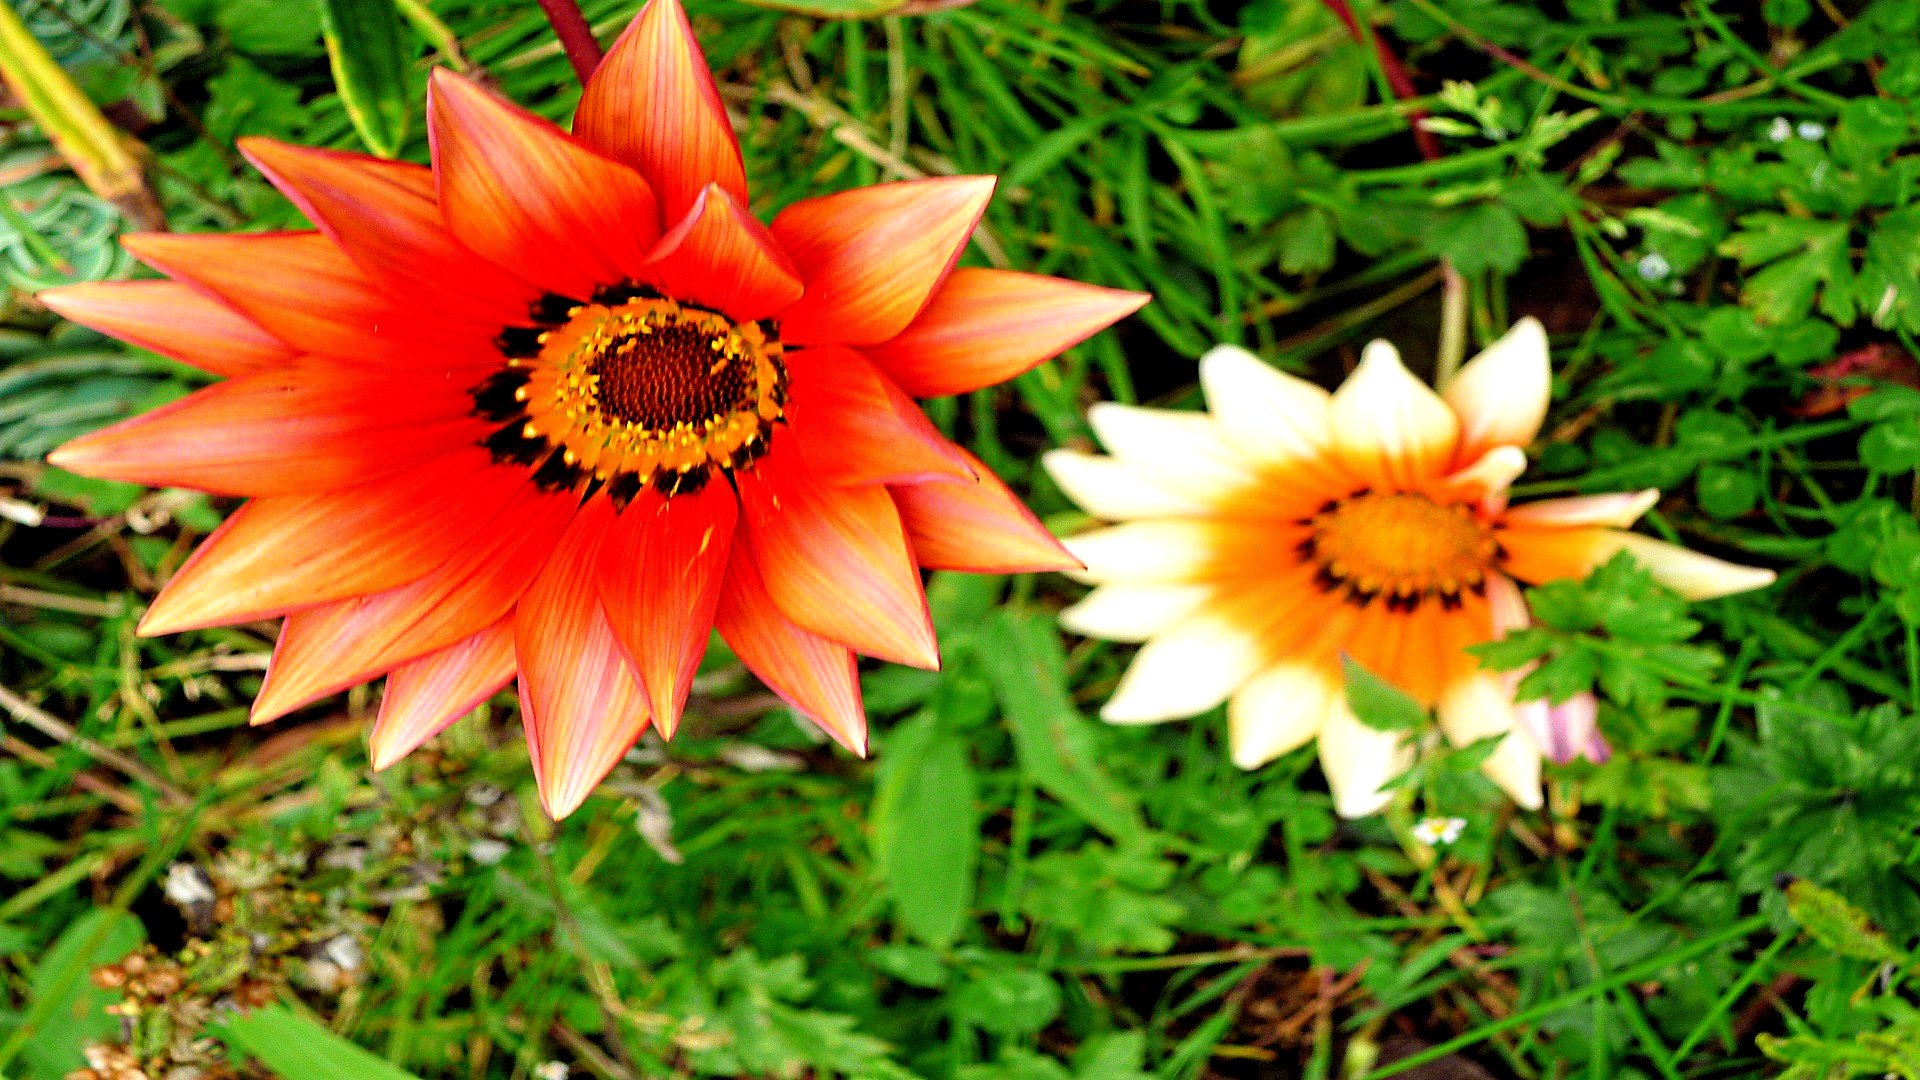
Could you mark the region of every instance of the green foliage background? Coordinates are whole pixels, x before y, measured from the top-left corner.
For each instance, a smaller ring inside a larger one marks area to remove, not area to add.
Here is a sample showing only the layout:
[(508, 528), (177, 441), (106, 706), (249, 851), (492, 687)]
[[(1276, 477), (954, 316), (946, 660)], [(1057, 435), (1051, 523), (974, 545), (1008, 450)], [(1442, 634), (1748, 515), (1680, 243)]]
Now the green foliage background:
[[(1388, 815), (1339, 823), (1307, 751), (1247, 774), (1227, 762), (1222, 717), (1147, 729), (1091, 721), (1130, 650), (1060, 636), (1051, 616), (1076, 590), (1060, 579), (935, 578), (945, 671), (867, 670), (877, 752), (863, 764), (821, 745), (715, 647), (679, 740), (641, 746), (579, 814), (557, 828), (538, 816), (510, 700), (497, 701), (394, 770), (371, 776), (362, 738), (375, 699), (364, 689), (264, 731), (244, 726), (272, 627), (135, 639), (142, 602), (231, 505), (199, 496), (82, 480), (39, 463), (62, 439), (189, 392), (201, 377), (56, 321), (30, 299), (44, 285), (134, 272), (112, 241), (127, 225), (75, 181), (12, 102), (0, 110), (0, 790), (0, 1075), (57, 1080), (95, 1043), (206, 1063), (252, 1056), (292, 1079), (369, 1073), (325, 1028), (418, 1077), (636, 1076), (911, 1077), (1005, 1080), (1397, 1075), (1553, 1077), (1920, 1076), (1920, 1010), (1907, 983), (1920, 930), (1920, 489), (1920, 140), (1920, 1), (1379, 0), (1354, 6), (1427, 96), (1397, 103), (1375, 56), (1315, 0), (993, 0), (904, 15), (892, 0), (795, 0), (794, 10), (690, 0), (697, 27), (738, 113), (759, 212), (819, 191), (919, 173), (998, 172), (1004, 181), (969, 259), (1155, 292), (1133, 322), (1001, 388), (930, 404), (933, 417), (1023, 491), (1059, 531), (1084, 522), (1033, 465), (1045, 446), (1085, 442), (1084, 405), (1098, 398), (1197, 406), (1193, 358), (1224, 340), (1331, 383), (1372, 335), (1431, 357), (1442, 259), (1465, 275), (1476, 341), (1534, 313), (1556, 334), (1556, 406), (1521, 496), (1662, 486), (1654, 531), (1783, 572), (1770, 591), (1687, 608), (1624, 561), (1534, 594), (1541, 625), (1487, 650), (1497, 667), (1540, 662), (1528, 687), (1556, 696), (1597, 687), (1612, 760), (1552, 769), (1547, 810), (1518, 813), (1472, 770), (1472, 750), (1425, 759)], [(419, 109), (430, 64), (470, 64), (520, 103), (564, 121), (579, 90), (535, 5), (492, 0), (409, 2), (372, 48), (347, 30), (384, 24), (349, 0), (17, 0), (37, 36), (152, 154), (152, 180), (176, 230), (286, 227), (298, 215), (233, 153), (240, 134), (426, 156)], [(87, 974), (147, 941), (162, 955), (196, 947), (173, 1003), (125, 1026)], [(230, 1025), (218, 1016), (253, 979), (284, 1004)], [(1461, 840), (1436, 852), (1411, 837), (1420, 817), (1462, 817)], [(633, 13), (632, 0), (584, 5), (606, 41)], [(1408, 127), (1420, 112), (1445, 153), (1422, 161)]]

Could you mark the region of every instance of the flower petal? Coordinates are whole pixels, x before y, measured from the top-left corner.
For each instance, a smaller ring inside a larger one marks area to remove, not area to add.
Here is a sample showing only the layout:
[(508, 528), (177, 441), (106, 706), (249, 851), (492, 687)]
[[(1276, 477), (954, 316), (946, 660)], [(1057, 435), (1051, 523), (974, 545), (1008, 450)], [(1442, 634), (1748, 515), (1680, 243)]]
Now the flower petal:
[(939, 667), (938, 651), (924, 593), (898, 514), (884, 486), (845, 487), (826, 484), (812, 472), (791, 439), (776, 435), (766, 454), (735, 474), (754, 560), (768, 591), (784, 615), (801, 626), (872, 656), (929, 669)]
[(1197, 610), (1213, 593), (1209, 587), (1197, 585), (1144, 584), (1126, 582), (1098, 586), (1075, 604), (1062, 611), (1059, 617), (1062, 626), (1073, 633), (1118, 642), (1143, 642), (1167, 630)]
[(732, 650), (768, 687), (852, 753), (864, 758), (868, 750), (867, 727), (853, 653), (846, 647), (795, 624), (781, 614), (744, 543), (733, 547), (716, 615), (716, 628)]
[(1508, 489), (1515, 480), (1524, 473), (1528, 463), (1524, 451), (1512, 445), (1494, 446), (1474, 461), (1439, 480), (1433, 487), (1435, 494), (1449, 501), (1478, 502), (1489, 512), (1497, 512), (1504, 507)]
[(1520, 723), (1509, 679), (1493, 672), (1477, 671), (1453, 684), (1439, 699), (1437, 713), (1440, 729), (1453, 746), (1465, 746), (1490, 737), (1501, 736), (1501, 742), (1482, 764), (1482, 770), (1519, 805), (1527, 809), (1538, 809), (1543, 801), (1540, 780), (1540, 751), (1531, 733)]
[(163, 407), (68, 442), (48, 455), (49, 462), (79, 474), (155, 486), (182, 486), (224, 494), (265, 495), (331, 490), (367, 482), (471, 442), (481, 431), (466, 413), (472, 404), (461, 384), (371, 374), (301, 362), (223, 381)]
[(250, 722), (265, 723), (477, 633), (505, 618), (554, 550), (576, 509), (572, 493), (548, 495), (527, 483), (503, 511), (464, 534), (466, 541), (445, 564), (406, 586), (298, 611), (288, 615)]
[(1070, 576), (1092, 583), (1119, 582), (1186, 582), (1198, 579), (1214, 562), (1213, 549), (1218, 536), (1216, 528), (1204, 520), (1172, 518), (1134, 521), (1065, 538), (1062, 545), (1087, 568)]
[(1709, 600), (1767, 587), (1778, 579), (1772, 570), (1733, 563), (1693, 551), (1687, 548), (1636, 534), (1621, 532), (1614, 534), (1618, 548), (1627, 551), (1661, 583), (1691, 601)]
[(1101, 712), (1101, 717), (1111, 723), (1151, 723), (1200, 714), (1222, 703), (1259, 670), (1263, 656), (1258, 639), (1247, 627), (1226, 620), (1204, 608), (1147, 642), (1140, 650)]
[(491, 468), (484, 452), (469, 448), (387, 479), (344, 491), (267, 497), (248, 502), (216, 530), (171, 578), (140, 621), (139, 633), (154, 636), (276, 617), (304, 607), (390, 589), (415, 581), (447, 561), (460, 541), (448, 533), (447, 522), (486, 520), (499, 510), (525, 482), (518, 470)]
[(1602, 764), (1611, 757), (1611, 749), (1598, 727), (1598, 703), (1593, 693), (1580, 692), (1557, 705), (1541, 698), (1519, 703), (1516, 707), (1519, 715), (1547, 760), (1563, 765), (1580, 758)]
[(743, 205), (748, 199), (742, 156), (716, 85), (679, 0), (650, 0), (613, 46), (587, 84), (573, 122), (574, 134), (601, 152), (632, 167), (648, 180), (660, 202), (664, 221), (679, 221), (709, 183), (718, 184)]
[(472, 636), (396, 667), (389, 675), (379, 714), (369, 737), (369, 753), (374, 771), (386, 769), (459, 719), (469, 714), (511, 682), (516, 670), (511, 623), (504, 620)]
[(1633, 533), (1604, 528), (1508, 527), (1495, 532), (1506, 557), (1506, 570), (1515, 577), (1533, 584), (1562, 579), (1580, 579), (1621, 551), (1628, 551), (1659, 581), (1690, 601), (1713, 599), (1772, 585), (1778, 576), (1771, 570), (1736, 564)]
[(968, 479), (942, 479), (889, 488), (911, 543), (915, 560), (921, 567), (984, 573), (1024, 573), (1080, 569), (1081, 565), (990, 469), (963, 449), (956, 447), (975, 475)]
[(1344, 691), (1340, 681), (1332, 671), (1310, 663), (1284, 662), (1261, 671), (1238, 690), (1230, 701), (1228, 713), (1232, 762), (1241, 769), (1253, 769), (1274, 760), (1315, 739)]
[(1624, 529), (1630, 527), (1659, 501), (1660, 490), (1651, 488), (1638, 491), (1538, 501), (1509, 508), (1503, 517), (1506, 522), (1514, 526), (1567, 527), (1600, 526)]
[(433, 173), (420, 166), (339, 151), (297, 146), (257, 137), (240, 138), (239, 150), (318, 227), (336, 242), (373, 283), (394, 294), (472, 319), (521, 319), (539, 290), (471, 252), (447, 227), (435, 200)]
[(683, 218), (660, 239), (638, 277), (659, 284), (665, 293), (722, 311), (735, 321), (755, 321), (784, 311), (805, 291), (798, 273), (771, 233), (745, 205), (715, 183), (706, 186)]
[(777, 216), (771, 228), (807, 284), (804, 296), (780, 317), (783, 339), (796, 343), (878, 344), (898, 336), (927, 305), (960, 256), (992, 194), (995, 178), (965, 175), (881, 184), (795, 202)]
[(1539, 320), (1529, 317), (1521, 319), (1501, 338), (1466, 364), (1442, 389), (1443, 398), (1459, 418), (1460, 431), (1456, 462), (1464, 465), (1497, 445), (1526, 446), (1537, 436), (1547, 414), (1551, 393), (1551, 375), (1548, 340)]
[(1322, 768), (1332, 792), (1336, 811), (1341, 817), (1356, 818), (1370, 815), (1386, 808), (1394, 796), (1380, 789), (1411, 766), (1414, 753), (1400, 732), (1376, 730), (1360, 721), (1346, 705), (1343, 692), (1335, 696), (1318, 735), (1318, 750)]
[(1007, 271), (966, 267), (954, 270), (915, 319), (899, 335), (865, 350), (877, 366), (912, 396), (922, 398), (955, 395), (1001, 383), (1060, 353), (1139, 309), (1151, 298), (1148, 294), (1103, 288), (1064, 279)]
[(1264, 464), (1298, 474), (1308, 482), (1349, 491), (1356, 483), (1341, 466), (1335, 454), (1330, 394), (1321, 387), (1270, 366), (1243, 348), (1224, 344), (1208, 352), (1200, 361), (1200, 377), (1210, 412), (1224, 437), (1245, 455)]
[(48, 289), (37, 294), (38, 301), (69, 320), (216, 375), (231, 376), (266, 370), (292, 362), (296, 352), (231, 306), (188, 285), (170, 281), (88, 282)]
[(1399, 490), (1415, 489), (1445, 473), (1454, 457), (1459, 438), (1459, 423), (1452, 409), (1403, 366), (1396, 350), (1385, 341), (1374, 341), (1364, 349), (1361, 363), (1333, 396), (1331, 407), (1336, 449), (1348, 468), (1375, 486)]
[(731, 486), (717, 477), (696, 491), (667, 498), (646, 489), (623, 510), (609, 532), (600, 557), (600, 593), (606, 615), (644, 693), (654, 724), (667, 739), (673, 734), (714, 626), (714, 615), (738, 517), (738, 502)]
[(649, 720), (646, 696), (623, 657), (619, 642), (602, 608), (596, 583), (602, 541), (614, 526), (610, 502), (598, 498), (584, 509), (521, 600), (513, 617), (515, 650), (520, 669), (522, 717), (541, 802), (556, 821), (571, 814), (641, 735)]
[(1061, 449), (1045, 452), (1041, 464), (1065, 494), (1089, 514), (1108, 521), (1124, 521), (1141, 518), (1176, 517), (1206, 514), (1210, 503), (1166, 477), (1137, 467), (1133, 461)]
[[(1209, 505), (1228, 500), (1254, 505), (1275, 504), (1299, 493), (1263, 490), (1253, 462), (1225, 438), (1220, 425), (1205, 413), (1140, 407), (1100, 401), (1088, 410), (1089, 421), (1100, 441), (1115, 456), (1162, 487), (1186, 492), (1189, 498)], [(1317, 490), (1308, 499), (1315, 507), (1326, 499)]]
[(636, 277), (660, 231), (660, 215), (652, 191), (640, 174), (575, 142), (551, 123), (505, 101), (469, 79), (436, 67), (429, 82), (428, 117), (439, 203), (447, 225), (461, 242), (494, 264), (558, 294), (586, 301), (597, 288)]
[(814, 474), (832, 484), (904, 484), (944, 478), (974, 479), (973, 466), (961, 450), (938, 432), (917, 405), (893, 386), (854, 350), (833, 346), (816, 346), (787, 354), (785, 361), (790, 378), (786, 410), (788, 425)]

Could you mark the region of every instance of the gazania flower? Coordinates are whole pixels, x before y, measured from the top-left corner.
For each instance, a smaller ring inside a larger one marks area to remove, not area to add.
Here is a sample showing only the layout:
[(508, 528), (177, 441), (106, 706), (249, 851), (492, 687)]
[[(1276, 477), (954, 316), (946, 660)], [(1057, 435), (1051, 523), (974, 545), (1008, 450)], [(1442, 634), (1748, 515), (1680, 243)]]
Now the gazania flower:
[(1315, 739), (1340, 814), (1365, 816), (1389, 801), (1380, 788), (1407, 767), (1413, 753), (1400, 734), (1368, 727), (1349, 712), (1340, 672), (1344, 654), (1436, 711), (1441, 729), (1455, 745), (1504, 735), (1483, 767), (1519, 804), (1540, 805), (1540, 756), (1605, 753), (1592, 728), (1591, 702), (1514, 704), (1515, 677), (1483, 671), (1466, 649), (1528, 621), (1519, 583), (1577, 578), (1624, 549), (1660, 580), (1691, 599), (1716, 597), (1767, 585), (1775, 576), (1625, 531), (1659, 496), (1651, 491), (1551, 500), (1509, 507), (1506, 494), (1545, 418), (1551, 385), (1546, 340), (1539, 323), (1525, 319), (1436, 393), (1405, 370), (1392, 346), (1376, 340), (1337, 394), (1279, 372), (1239, 348), (1220, 347), (1203, 358), (1199, 374), (1212, 414), (1095, 405), (1090, 422), (1112, 457), (1055, 450), (1045, 463), (1062, 488), (1093, 515), (1119, 523), (1066, 541), (1097, 588), (1061, 618), (1076, 633), (1145, 644), (1102, 713), (1112, 723), (1145, 723), (1195, 715), (1228, 701), (1232, 759), (1250, 769)]
[(1138, 308), (1143, 296), (1017, 273), (953, 268), (994, 187), (990, 176), (886, 184), (798, 202), (765, 226), (748, 210), (742, 159), (718, 94), (678, 0), (653, 0), (626, 31), (584, 91), (570, 135), (447, 70), (434, 71), (427, 105), (433, 168), (253, 139), (241, 149), (318, 227), (317, 233), (128, 236), (127, 247), (172, 279), (56, 289), (43, 301), (75, 320), (229, 378), (178, 403), (63, 446), (49, 460), (88, 475), (252, 497), (170, 580), (140, 625), (147, 635), (286, 616), (252, 719), (262, 723), (384, 673), (388, 688), (371, 739), (374, 764), (384, 768), (515, 678), (541, 798), (556, 818), (573, 811), (649, 722), (671, 735), (712, 629), (772, 688), (856, 754), (867, 745), (854, 653), (930, 668), (939, 662), (918, 569), (1013, 571), (1073, 565), (1052, 538), (974, 458), (939, 435), (910, 398), (966, 392), (1017, 374)]

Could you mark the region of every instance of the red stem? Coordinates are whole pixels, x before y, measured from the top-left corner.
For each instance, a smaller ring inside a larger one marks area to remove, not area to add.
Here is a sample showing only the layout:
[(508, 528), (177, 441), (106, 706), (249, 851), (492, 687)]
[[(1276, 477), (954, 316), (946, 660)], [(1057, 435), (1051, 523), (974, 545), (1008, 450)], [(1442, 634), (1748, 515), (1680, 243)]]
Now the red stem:
[[(1363, 45), (1370, 36), (1379, 62), (1390, 88), (1399, 100), (1406, 101), (1420, 96), (1399, 59), (1378, 34), (1368, 34), (1362, 27), (1346, 0), (1323, 0), (1323, 4), (1343, 23), (1352, 37)], [(1423, 109), (1410, 113), (1413, 137), (1423, 159), (1431, 161), (1443, 156), (1436, 137), (1421, 124), (1428, 114)]]
[(603, 52), (589, 25), (575, 0), (538, 0), (581, 83), (585, 84), (601, 61)]

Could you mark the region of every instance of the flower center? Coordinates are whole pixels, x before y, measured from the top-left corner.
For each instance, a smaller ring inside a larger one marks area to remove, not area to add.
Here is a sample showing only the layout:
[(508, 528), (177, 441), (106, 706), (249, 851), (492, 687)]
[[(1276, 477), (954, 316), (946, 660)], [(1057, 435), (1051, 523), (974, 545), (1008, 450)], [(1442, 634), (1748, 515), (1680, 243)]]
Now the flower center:
[(1478, 590), (1497, 553), (1493, 537), (1464, 504), (1440, 503), (1418, 493), (1360, 494), (1332, 504), (1307, 522), (1313, 531), (1306, 545), (1308, 557), (1319, 564), (1324, 581), (1343, 590), (1349, 598), (1363, 603), (1379, 594), (1408, 604), (1430, 596), (1455, 604), (1462, 589)]
[(699, 488), (713, 469), (730, 470), (763, 452), (774, 422), (782, 416), (787, 382), (780, 343), (757, 323), (736, 324), (717, 313), (629, 288), (583, 304), (552, 296), (534, 308), (539, 328), (511, 328), (499, 339), (508, 367), (474, 390), (477, 413), (510, 422), (487, 441), (497, 457), (538, 465), (537, 478), (553, 487), (573, 486), (592, 476), (624, 501), (649, 482), (666, 495)]

